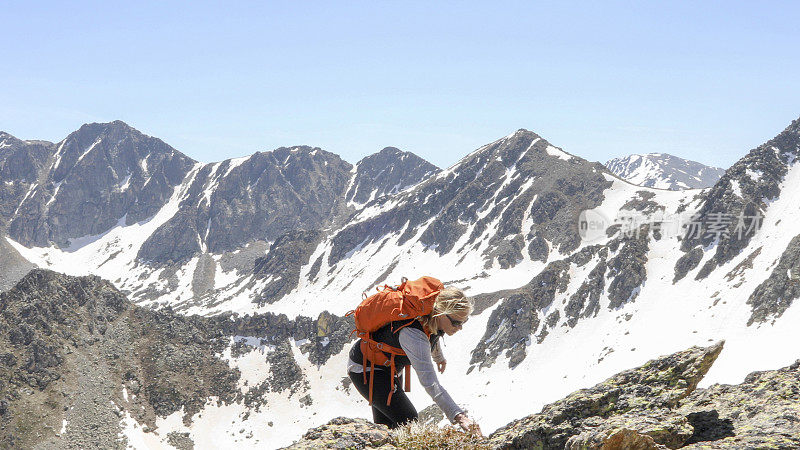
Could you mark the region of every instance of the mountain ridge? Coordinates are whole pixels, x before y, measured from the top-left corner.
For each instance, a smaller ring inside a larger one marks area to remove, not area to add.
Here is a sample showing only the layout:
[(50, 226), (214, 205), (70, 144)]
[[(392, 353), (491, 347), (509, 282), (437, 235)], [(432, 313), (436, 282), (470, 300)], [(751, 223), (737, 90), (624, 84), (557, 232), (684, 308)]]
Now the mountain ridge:
[(649, 153), (647, 154), (635, 154), (624, 157), (614, 158), (606, 162), (605, 166), (613, 173), (635, 184), (648, 187), (676, 190), (685, 189), (698, 189), (712, 186), (726, 170), (664, 153)]

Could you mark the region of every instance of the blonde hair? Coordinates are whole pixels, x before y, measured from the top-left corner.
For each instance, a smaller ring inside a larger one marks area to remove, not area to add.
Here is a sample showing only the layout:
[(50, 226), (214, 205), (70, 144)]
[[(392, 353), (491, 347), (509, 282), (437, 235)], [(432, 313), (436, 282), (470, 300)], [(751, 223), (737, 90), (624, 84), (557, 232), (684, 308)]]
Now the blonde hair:
[(472, 299), (467, 297), (460, 289), (452, 287), (446, 287), (440, 292), (435, 301), (433, 311), (428, 315), (420, 318), (420, 322), (430, 330), (434, 335), (440, 331), (438, 327), (435, 318), (440, 316), (457, 314), (467, 316), (473, 312), (473, 303)]

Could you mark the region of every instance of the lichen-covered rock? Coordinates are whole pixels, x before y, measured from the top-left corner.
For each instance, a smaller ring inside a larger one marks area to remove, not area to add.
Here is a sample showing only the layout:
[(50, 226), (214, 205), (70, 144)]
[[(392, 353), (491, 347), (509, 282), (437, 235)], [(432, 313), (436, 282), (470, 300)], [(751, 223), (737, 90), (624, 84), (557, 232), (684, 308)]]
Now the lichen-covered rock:
[(587, 432), (572, 437), (566, 442), (565, 450), (597, 450), (614, 449), (637, 450), (666, 449), (666, 446), (656, 443), (652, 437), (637, 431), (626, 428), (616, 428), (618, 429)]
[(379, 448), (388, 450), (398, 448), (393, 443), (393, 439), (388, 428), (384, 425), (375, 424), (363, 419), (355, 419), (340, 417), (332, 420), (325, 425), (311, 429), (300, 440), (285, 448), (286, 450), (317, 449), (362, 449)]
[[(687, 417), (695, 428), (695, 434), (686, 443), (705, 445), (711, 440), (717, 448), (800, 448), (800, 360), (788, 367), (777, 370), (750, 373), (740, 385), (714, 385), (706, 389), (698, 390), (684, 400), (677, 412)], [(699, 445), (693, 448), (703, 448)]]
[(654, 448), (678, 448), (692, 436), (693, 429), (686, 417), (677, 414), (666, 408), (657, 409), (633, 410), (626, 413), (605, 418), (599, 417), (592, 417), (585, 420), (581, 425), (584, 430), (581, 434), (571, 437), (567, 442), (566, 449), (637, 448), (647, 449)]
[[(541, 412), (513, 422), (490, 435), (490, 442), (497, 448), (564, 448), (571, 437), (593, 430), (598, 431), (597, 427), (606, 417), (619, 416), (608, 424), (608, 433), (604, 430), (598, 436), (610, 436), (620, 429), (624, 428), (660, 441), (673, 443), (677, 439), (674, 434), (687, 435), (679, 420), (670, 432), (657, 424), (647, 429), (648, 421), (638, 420), (642, 429), (638, 430), (629, 425), (630, 420), (636, 422), (635, 414), (654, 410), (661, 411), (675, 407), (679, 401), (691, 393), (708, 370), (722, 349), (723, 342), (706, 348), (694, 347), (688, 350), (653, 360), (638, 368), (622, 372), (591, 388), (578, 391), (559, 401), (545, 406)], [(590, 432), (583, 439), (594, 441)]]

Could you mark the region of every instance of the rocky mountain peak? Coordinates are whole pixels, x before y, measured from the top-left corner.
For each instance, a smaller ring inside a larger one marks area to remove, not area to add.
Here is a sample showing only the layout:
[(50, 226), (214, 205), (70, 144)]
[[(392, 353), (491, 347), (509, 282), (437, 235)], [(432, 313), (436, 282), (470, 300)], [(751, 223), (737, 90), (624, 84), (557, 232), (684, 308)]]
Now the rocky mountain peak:
[(459, 167), (467, 165), (472, 166), (476, 164), (482, 165), (491, 164), (496, 160), (509, 169), (521, 163), (534, 160), (547, 166), (558, 165), (562, 164), (559, 160), (572, 164), (588, 162), (580, 158), (576, 157), (553, 145), (536, 133), (525, 129), (520, 129), (515, 132), (491, 143), (483, 146), (463, 158), (445, 172), (459, 171)]
[[(37, 181), (28, 192), (17, 194), (19, 202), (9, 217), (9, 235), (22, 244), (44, 246), (54, 243), (60, 246), (68, 245), (70, 239), (105, 232), (117, 224), (125, 216), (127, 225), (151, 217), (160, 209), (195, 162), (157, 138), (149, 137), (120, 121), (85, 124), (58, 144), (37, 149), (42, 146), (28, 145), (24, 151), (26, 155), (45, 153), (35, 159), (40, 163), (32, 165), (37, 168), (35, 176), (25, 177)], [(92, 210), (86, 211), (88, 204)]]
[(93, 164), (92, 158), (123, 159), (137, 163), (146, 171), (147, 166), (141, 162), (154, 154), (157, 158), (176, 156), (192, 163), (195, 162), (159, 139), (148, 136), (121, 121), (117, 120), (109, 123), (93, 123), (85, 124), (58, 144), (58, 152), (53, 167), (54, 176), (57, 180), (66, 175), (73, 166), (84, 161), (88, 164)]
[(402, 154), (403, 152), (399, 149), (395, 147), (390, 146), (382, 149), (378, 154)]
[(15, 137), (8, 133), (0, 131), (0, 151), (3, 151), (3, 149), (14, 146), (22, 145), (24, 142)]
[(345, 196), (347, 201), (356, 204), (364, 204), (382, 196), (395, 194), (428, 178), (440, 172), (439, 168), (411, 152), (405, 152), (395, 147), (386, 147), (377, 153), (365, 157), (356, 164), (354, 178)]

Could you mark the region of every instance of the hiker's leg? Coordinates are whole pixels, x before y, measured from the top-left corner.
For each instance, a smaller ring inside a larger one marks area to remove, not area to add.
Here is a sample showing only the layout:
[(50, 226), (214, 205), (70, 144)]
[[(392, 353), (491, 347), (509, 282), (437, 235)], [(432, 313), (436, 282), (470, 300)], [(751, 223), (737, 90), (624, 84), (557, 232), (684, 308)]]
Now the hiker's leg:
[[(375, 419), (375, 423), (381, 423), (386, 425), (390, 428), (395, 428), (409, 421), (417, 419), (418, 415), (416, 410), (411, 402), (403, 391), (398, 378), (396, 387), (390, 381), (390, 374), (385, 370), (375, 370), (373, 385), (373, 416)], [(355, 387), (364, 398), (368, 400), (369, 392), (369, 373), (367, 377), (366, 385), (363, 380), (363, 375), (359, 373), (350, 373), (350, 377)], [(390, 390), (390, 386), (397, 388), (392, 395), (391, 404), (387, 405), (387, 400)], [(382, 421), (377, 421), (379, 417)], [(380, 413), (381, 417), (376, 413)]]
[(375, 404), (376, 400), (373, 401), (373, 406), (390, 419), (393, 423), (387, 426), (392, 429), (396, 428), (408, 422), (413, 421), (418, 419), (418, 414), (416, 409), (410, 400), (402, 389), (402, 387), (398, 382), (397, 389), (393, 394), (391, 400), (391, 404), (387, 406), (384, 398), (379, 404)]
[[(402, 389), (402, 386), (399, 378), (394, 379), (395, 383), (391, 383), (388, 371), (377, 370), (375, 376), (373, 390), (373, 411), (377, 411), (384, 417), (388, 419), (388, 423), (384, 422), (375, 422), (378, 423), (385, 423), (389, 428), (394, 429), (409, 421), (416, 420), (418, 416), (417, 412), (410, 400)], [(387, 400), (391, 387), (395, 388), (391, 398), (391, 403), (387, 406)]]
[(373, 422), (377, 424), (382, 424), (387, 426), (391, 428), (393, 424), (392, 420), (380, 412), (381, 411), (372, 405)]

